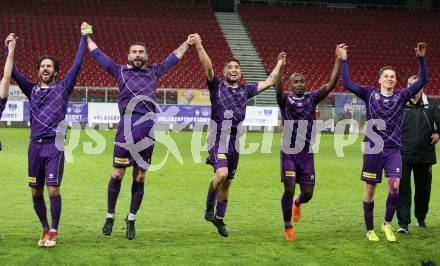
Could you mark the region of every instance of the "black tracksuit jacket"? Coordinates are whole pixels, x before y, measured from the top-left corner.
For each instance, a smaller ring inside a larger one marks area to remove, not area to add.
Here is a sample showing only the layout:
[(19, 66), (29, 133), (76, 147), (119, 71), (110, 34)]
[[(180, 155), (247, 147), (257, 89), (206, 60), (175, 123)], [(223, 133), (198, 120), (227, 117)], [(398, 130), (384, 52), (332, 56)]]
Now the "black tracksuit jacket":
[(403, 162), (414, 164), (424, 163), (435, 164), (436, 162), (435, 145), (431, 144), (431, 136), (434, 132), (440, 134), (440, 105), (434, 101), (429, 99), (423, 94), (419, 101), (415, 105), (411, 100), (405, 105), (404, 112), (403, 122), (401, 130), (401, 153)]

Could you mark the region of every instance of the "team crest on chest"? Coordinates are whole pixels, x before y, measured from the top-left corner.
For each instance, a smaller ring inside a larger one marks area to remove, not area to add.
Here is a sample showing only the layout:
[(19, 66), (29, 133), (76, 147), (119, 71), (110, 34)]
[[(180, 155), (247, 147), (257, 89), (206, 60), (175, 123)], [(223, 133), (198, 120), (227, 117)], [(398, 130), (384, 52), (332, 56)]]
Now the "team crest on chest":
[(374, 95), (375, 99), (378, 100), (379, 100), (380, 96), (379, 93), (375, 92)]

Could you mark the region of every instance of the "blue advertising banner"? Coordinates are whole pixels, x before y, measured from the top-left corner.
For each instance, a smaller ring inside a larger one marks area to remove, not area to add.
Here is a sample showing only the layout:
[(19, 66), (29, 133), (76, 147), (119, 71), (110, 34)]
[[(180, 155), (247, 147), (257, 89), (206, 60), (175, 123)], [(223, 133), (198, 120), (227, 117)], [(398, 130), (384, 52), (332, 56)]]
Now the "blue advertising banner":
[[(96, 123), (118, 123), (120, 118), (118, 107), (116, 103), (69, 103), (67, 109), (65, 122)], [(191, 126), (198, 125), (207, 125), (210, 123), (211, 111), (211, 106), (195, 105), (160, 105), (160, 112), (158, 112), (156, 121), (161, 124), (182, 124)], [(272, 126), (276, 126), (278, 122), (278, 107), (247, 107), (247, 112), (244, 125)], [(29, 102), (24, 102), (23, 117), (23, 121), (30, 121), (30, 107)]]
[(88, 118), (88, 104), (86, 103), (68, 103), (67, 111), (65, 121), (68, 122), (80, 122), (84, 123), (87, 122)]
[(24, 102), (23, 115), (23, 121), (30, 121), (30, 103), (27, 101)]
[(209, 124), (211, 113), (211, 106), (183, 105), (160, 105), (161, 111), (158, 115), (157, 121), (162, 124), (187, 124), (191, 125), (200, 124), (205, 125)]
[[(68, 103), (65, 122), (88, 122), (88, 104), (86, 103)], [(30, 121), (30, 106), (29, 102), (24, 102), (23, 116), (23, 120), (26, 121)]]
[(341, 115), (345, 115), (349, 116), (355, 112), (365, 112), (365, 105), (363, 101), (354, 95), (348, 94), (340, 94), (335, 96), (335, 110), (336, 114)]

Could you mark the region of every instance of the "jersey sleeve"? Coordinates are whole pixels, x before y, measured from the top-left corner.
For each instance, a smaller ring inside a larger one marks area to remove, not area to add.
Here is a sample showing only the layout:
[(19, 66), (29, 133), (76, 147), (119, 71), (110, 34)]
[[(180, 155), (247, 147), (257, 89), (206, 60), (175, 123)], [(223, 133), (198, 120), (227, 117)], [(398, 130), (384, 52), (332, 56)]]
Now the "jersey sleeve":
[(171, 68), (178, 63), (179, 63), (179, 60), (177, 56), (173, 53), (172, 53), (160, 64), (155, 65), (154, 69), (155, 71), (156, 77), (159, 78), (163, 75)]
[(85, 52), (87, 45), (87, 36), (83, 35), (81, 38), (80, 44), (75, 58), (74, 63), (68, 71), (66, 77), (62, 82), (64, 87), (68, 89), (69, 94), (72, 92), (76, 82), (77, 78), (78, 75), (81, 69), (85, 56)]
[(250, 84), (245, 84), (246, 96), (248, 100), (250, 99), (258, 94), (258, 83), (248, 83)]
[(409, 100), (415, 96), (426, 84), (428, 79), (427, 74), (426, 65), (424, 57), (420, 57), (419, 59), (418, 57), (419, 70), (418, 79), (409, 87), (405, 89), (401, 90), (402, 95), (404, 98), (404, 102), (408, 101)]
[(396, 94), (399, 94), (401, 98), (402, 104), (405, 104), (407, 102), (413, 97), (410, 90), (408, 89), (410, 88), (403, 88), (405, 89), (401, 89), (396, 92)]
[(321, 93), (319, 89), (317, 90), (313, 90), (311, 93), (311, 98), (314, 103), (317, 104), (322, 100), (325, 98), (321, 98)]
[(12, 77), (17, 83), (20, 89), (30, 101), (31, 98), (32, 92), (32, 90), (35, 85), (36, 84), (32, 83), (26, 79), (26, 78), (17, 68), (14, 61), (12, 73)]
[(5, 106), (5, 105), (7, 101), (7, 97), (3, 98), (0, 97), (0, 106)]
[(367, 100), (369, 94), (367, 88), (357, 83), (353, 83), (350, 78), (347, 60), (343, 60), (341, 61), (342, 71), (342, 76), (343, 84), (344, 88), (356, 95), (358, 97), (365, 101)]
[(116, 64), (104, 53), (98, 48), (95, 49), (91, 51), (91, 56), (95, 58), (103, 69), (115, 78), (118, 79), (119, 74), (120, 72), (121, 66)]
[(222, 80), (220, 78), (216, 77), (214, 77), (211, 81), (207, 79), (206, 81), (207, 83), (208, 89), (210, 93), (214, 93), (218, 91), (219, 85), (221, 81), (222, 83)]
[(290, 94), (286, 92), (282, 92), (281, 97), (281, 102), (278, 102), (279, 107), (282, 112), (285, 108), (286, 107), (289, 95)]

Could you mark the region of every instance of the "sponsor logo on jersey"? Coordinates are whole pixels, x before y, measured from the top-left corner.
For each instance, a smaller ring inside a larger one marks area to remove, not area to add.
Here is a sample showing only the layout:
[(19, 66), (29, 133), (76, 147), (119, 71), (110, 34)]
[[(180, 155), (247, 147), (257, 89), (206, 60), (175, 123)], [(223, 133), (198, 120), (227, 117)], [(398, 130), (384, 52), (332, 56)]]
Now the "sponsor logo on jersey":
[(285, 176), (290, 177), (295, 177), (296, 176), (296, 172), (294, 171), (286, 171), (285, 174)]
[(227, 159), (226, 154), (218, 154), (217, 157), (219, 159)]
[(379, 93), (375, 92), (374, 95), (375, 99), (378, 100), (379, 100), (380, 96)]
[(376, 178), (376, 174), (375, 173), (371, 173), (367, 172), (364, 171), (362, 174), (363, 177), (371, 179), (375, 179)]
[(127, 158), (123, 158), (115, 157), (114, 159), (114, 163), (119, 164), (129, 164), (129, 159)]

